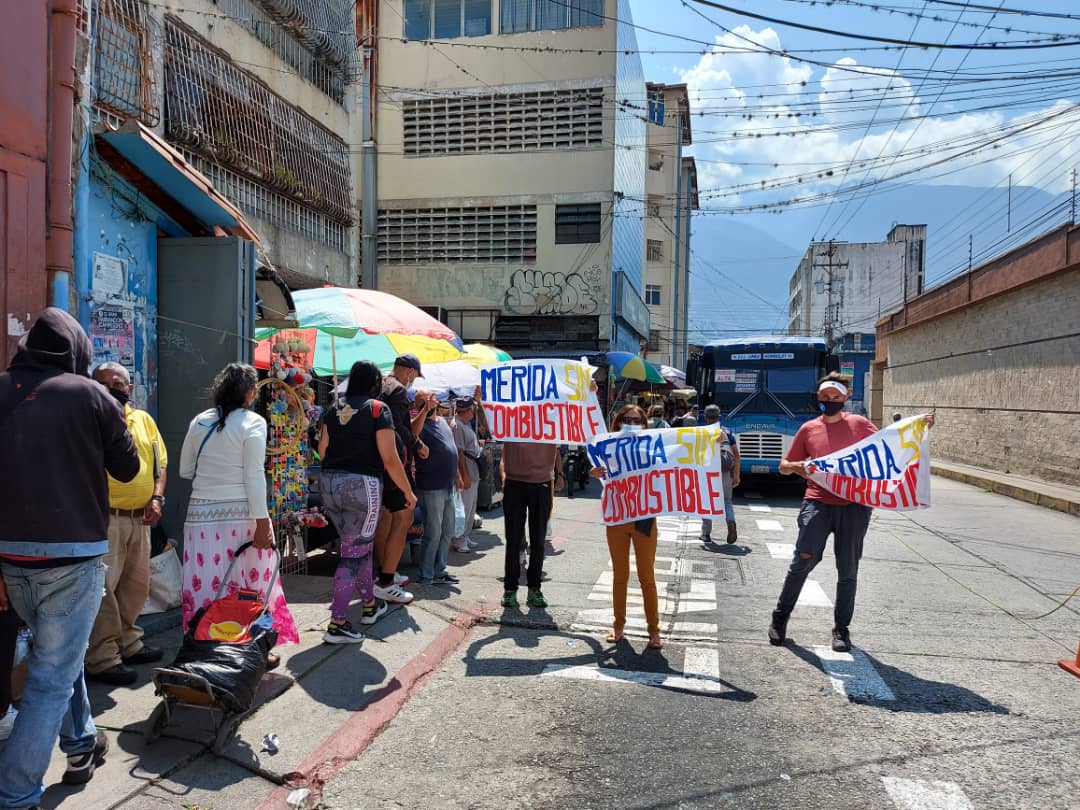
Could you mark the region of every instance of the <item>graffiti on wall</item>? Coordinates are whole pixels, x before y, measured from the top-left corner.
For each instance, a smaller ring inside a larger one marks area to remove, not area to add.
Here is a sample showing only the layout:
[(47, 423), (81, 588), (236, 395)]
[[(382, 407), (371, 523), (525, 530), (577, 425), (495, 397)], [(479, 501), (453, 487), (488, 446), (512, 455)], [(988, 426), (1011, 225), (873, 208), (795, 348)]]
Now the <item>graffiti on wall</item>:
[(589, 271), (585, 274), (554, 272), (520, 269), (513, 274), (504, 301), (505, 309), (519, 315), (592, 315), (599, 310), (597, 281), (599, 277), (599, 268), (594, 268), (596, 272)]

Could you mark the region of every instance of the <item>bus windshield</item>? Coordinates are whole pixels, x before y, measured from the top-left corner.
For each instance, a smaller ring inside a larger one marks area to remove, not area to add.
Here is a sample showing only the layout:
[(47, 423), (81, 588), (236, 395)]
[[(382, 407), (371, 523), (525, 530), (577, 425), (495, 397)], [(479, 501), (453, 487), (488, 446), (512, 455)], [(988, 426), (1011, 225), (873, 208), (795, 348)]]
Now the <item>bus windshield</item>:
[(708, 347), (703, 358), (701, 373), (702, 382), (711, 389), (712, 399), (724, 413), (769, 414), (813, 415), (817, 413), (816, 382), (825, 372), (825, 347), (807, 346), (794, 347), (786, 351), (769, 351), (770, 346), (744, 344), (737, 347)]

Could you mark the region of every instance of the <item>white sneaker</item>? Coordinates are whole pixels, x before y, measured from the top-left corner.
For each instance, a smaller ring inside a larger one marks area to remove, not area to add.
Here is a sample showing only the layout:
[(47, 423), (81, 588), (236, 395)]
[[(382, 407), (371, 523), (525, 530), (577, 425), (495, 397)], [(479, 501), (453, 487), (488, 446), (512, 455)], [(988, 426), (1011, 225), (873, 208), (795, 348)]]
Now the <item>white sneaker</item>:
[(394, 584), (402, 587), (407, 586), (411, 581), (409, 577), (401, 574), (395, 573), (394, 578)]
[(473, 551), (479, 548), (479, 543), (476, 542), (469, 538), (466, 538), (466, 545), (469, 551)]
[(460, 553), (470, 553), (472, 550), (467, 540), (457, 543), (453, 542), (451, 544), (451, 550)]
[(0, 741), (8, 739), (13, 731), (14, 723), (19, 711), (13, 706), (9, 706), (7, 712), (0, 720)]
[(389, 602), (400, 604), (409, 604), (414, 598), (413, 594), (404, 590), (397, 582), (385, 587), (374, 585), (374, 595), (379, 599)]

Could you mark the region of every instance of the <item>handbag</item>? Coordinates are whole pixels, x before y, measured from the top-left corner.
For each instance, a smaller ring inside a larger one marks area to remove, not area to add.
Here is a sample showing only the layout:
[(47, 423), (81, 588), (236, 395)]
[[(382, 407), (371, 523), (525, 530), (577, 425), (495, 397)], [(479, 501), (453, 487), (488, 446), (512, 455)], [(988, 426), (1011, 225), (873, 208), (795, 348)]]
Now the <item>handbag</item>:
[(483, 449), (475, 456), (465, 453), (466, 457), (477, 464), (478, 472), (478, 478), (481, 480), (487, 479), (491, 471), (491, 463)]

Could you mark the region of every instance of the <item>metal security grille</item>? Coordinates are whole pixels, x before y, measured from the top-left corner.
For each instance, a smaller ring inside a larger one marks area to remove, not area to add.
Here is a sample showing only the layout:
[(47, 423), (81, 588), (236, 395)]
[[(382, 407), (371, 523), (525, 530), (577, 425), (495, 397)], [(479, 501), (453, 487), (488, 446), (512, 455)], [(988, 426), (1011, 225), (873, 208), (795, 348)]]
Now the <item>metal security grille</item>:
[(186, 150), (181, 150), (185, 158), (212, 182), (217, 189), (247, 214), (344, 253), (348, 248), (348, 227), (330, 218), (325, 214), (308, 208), (250, 179)]
[(357, 47), (353, 14), (355, 4), (349, 0), (215, 0), (216, 5), (284, 61), (295, 68), (306, 79), (339, 104), (344, 104), (346, 88), (356, 71), (355, 55)]
[(450, 154), (584, 148), (601, 146), (603, 142), (604, 87), (444, 97), (404, 101), (404, 150), (406, 155), (421, 156)]
[(347, 147), (344, 141), (280, 97), (251, 74), (237, 67), (224, 55), (176, 19), (167, 15), (165, 27), (165, 97), (167, 138), (232, 169), (346, 225), (352, 223), (351, 172)]
[(741, 457), (749, 459), (781, 459), (783, 455), (783, 435), (775, 433), (738, 433), (737, 442)]
[(150, 18), (141, 0), (92, 0), (93, 59), (93, 105), (118, 119), (135, 118), (150, 126), (155, 126), (160, 120), (160, 109), (154, 102)]
[(417, 209), (385, 209), (379, 211), (379, 261), (390, 264), (521, 262), (536, 261), (537, 208), (531, 205), (452, 207)]

